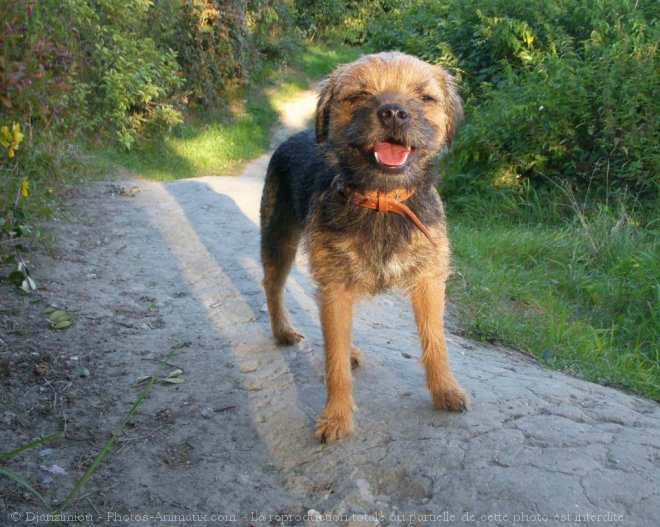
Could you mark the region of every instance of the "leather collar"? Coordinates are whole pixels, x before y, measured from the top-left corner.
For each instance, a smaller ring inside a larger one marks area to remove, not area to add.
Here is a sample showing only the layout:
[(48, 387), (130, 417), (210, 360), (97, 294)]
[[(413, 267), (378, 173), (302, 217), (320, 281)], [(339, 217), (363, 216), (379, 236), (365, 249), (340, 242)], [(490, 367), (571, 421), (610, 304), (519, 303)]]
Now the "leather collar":
[(433, 245), (437, 247), (437, 242), (433, 238), (428, 230), (411, 209), (403, 203), (414, 194), (415, 189), (410, 190), (404, 189), (395, 189), (389, 192), (375, 191), (361, 193), (348, 186), (342, 191), (346, 198), (360, 206), (382, 212), (393, 212), (413, 222), (413, 223)]

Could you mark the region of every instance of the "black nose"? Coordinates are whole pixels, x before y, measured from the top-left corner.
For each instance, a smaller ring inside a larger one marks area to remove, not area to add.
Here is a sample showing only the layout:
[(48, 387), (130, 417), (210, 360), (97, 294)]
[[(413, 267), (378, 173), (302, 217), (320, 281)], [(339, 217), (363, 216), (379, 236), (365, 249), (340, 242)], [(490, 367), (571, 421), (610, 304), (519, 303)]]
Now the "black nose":
[(403, 105), (392, 103), (381, 106), (376, 113), (383, 124), (384, 125), (389, 128), (397, 127), (406, 123), (410, 117), (407, 109)]

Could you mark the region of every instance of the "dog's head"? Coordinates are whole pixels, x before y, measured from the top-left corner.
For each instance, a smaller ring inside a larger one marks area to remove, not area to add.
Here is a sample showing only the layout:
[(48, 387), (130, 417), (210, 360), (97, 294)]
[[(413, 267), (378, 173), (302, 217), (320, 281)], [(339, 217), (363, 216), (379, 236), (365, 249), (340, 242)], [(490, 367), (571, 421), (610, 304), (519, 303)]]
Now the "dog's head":
[(397, 52), (385, 52), (365, 56), (354, 62), (338, 68), (322, 82), (316, 113), (316, 138), (318, 143), (326, 146), (332, 162), (349, 169), (352, 174), (360, 174), (363, 182), (386, 186), (405, 186), (414, 184), (416, 179), (425, 174), (429, 161), (435, 157), (444, 145), (450, 146), (458, 124), (463, 116), (462, 105), (453, 77), (441, 67), (429, 64), (412, 56)]

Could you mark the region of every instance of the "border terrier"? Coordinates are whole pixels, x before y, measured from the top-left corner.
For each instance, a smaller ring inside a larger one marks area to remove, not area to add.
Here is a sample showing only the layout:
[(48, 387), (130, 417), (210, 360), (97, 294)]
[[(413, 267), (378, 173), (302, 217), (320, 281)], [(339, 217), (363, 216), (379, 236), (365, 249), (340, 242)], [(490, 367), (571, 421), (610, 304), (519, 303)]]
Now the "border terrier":
[(303, 131), (285, 141), (274, 153), (268, 166), (261, 204), (261, 255), (264, 272), (264, 286), (273, 334), (279, 344), (292, 345), (304, 337), (290, 324), (283, 297), (285, 280), (291, 268), (301, 237), (307, 248), (312, 275), (318, 287), (317, 294), (325, 350), (327, 402), (316, 424), (316, 437), (323, 442), (341, 438), (353, 431), (352, 369), (362, 362), (362, 352), (352, 345), (352, 314), (355, 301), (397, 286), (410, 294), (421, 345), (427, 383), (435, 408), (458, 412), (467, 409), (467, 396), (451, 373), (443, 327), (445, 284), (449, 272), (449, 250), (443, 206), (435, 186), (438, 175), (437, 158), (443, 146), (449, 147), (464, 111), (453, 77), (444, 69), (400, 52), (383, 52), (362, 57), (355, 62), (339, 67), (322, 82), (316, 110), (315, 129)]

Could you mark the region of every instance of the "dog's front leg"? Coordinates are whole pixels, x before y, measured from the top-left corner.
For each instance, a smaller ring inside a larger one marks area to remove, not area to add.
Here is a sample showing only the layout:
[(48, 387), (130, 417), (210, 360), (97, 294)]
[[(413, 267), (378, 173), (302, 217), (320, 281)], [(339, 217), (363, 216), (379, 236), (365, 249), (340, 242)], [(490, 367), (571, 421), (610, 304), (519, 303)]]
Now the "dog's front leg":
[(318, 295), (321, 323), (325, 347), (327, 399), (326, 405), (316, 425), (316, 438), (322, 441), (332, 441), (348, 435), (352, 430), (352, 416), (354, 405), (352, 394), (351, 352), (352, 314), (354, 299), (350, 290), (343, 286), (331, 286), (320, 287)]
[(468, 400), (466, 394), (452, 375), (447, 351), (443, 324), (445, 285), (445, 278), (421, 278), (412, 291), (411, 297), (423, 353), (421, 358), (426, 370), (426, 381), (432, 396), (434, 406), (438, 409), (443, 409), (453, 411), (463, 411), (467, 409)]

